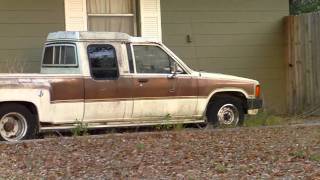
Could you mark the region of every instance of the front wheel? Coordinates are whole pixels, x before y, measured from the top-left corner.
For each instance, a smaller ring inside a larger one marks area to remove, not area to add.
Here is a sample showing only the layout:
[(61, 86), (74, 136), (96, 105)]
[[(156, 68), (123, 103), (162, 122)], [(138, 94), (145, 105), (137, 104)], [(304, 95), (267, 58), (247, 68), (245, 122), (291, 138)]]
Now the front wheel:
[(34, 116), (25, 106), (18, 104), (4, 104), (0, 106), (0, 140), (3, 140), (11, 142), (28, 139), (35, 138), (36, 135), (38, 131), (38, 124), (35, 117)]
[(226, 97), (219, 97), (217, 98), (209, 105), (207, 113), (208, 122), (213, 124), (214, 127), (231, 127), (242, 126), (244, 121), (244, 109), (241, 100), (237, 98), (229, 96), (224, 96)]

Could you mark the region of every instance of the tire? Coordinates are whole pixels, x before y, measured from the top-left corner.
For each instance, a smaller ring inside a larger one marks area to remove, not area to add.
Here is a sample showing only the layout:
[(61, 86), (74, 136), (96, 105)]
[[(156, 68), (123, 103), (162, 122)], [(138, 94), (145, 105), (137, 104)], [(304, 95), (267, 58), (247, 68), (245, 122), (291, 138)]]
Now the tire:
[(212, 103), (210, 103), (208, 107), (207, 114), (208, 123), (210, 123), (215, 127), (233, 127), (242, 126), (244, 121), (244, 108), (242, 104), (242, 101), (238, 98), (230, 96), (222, 96), (214, 99)]
[(39, 126), (37, 120), (37, 118), (31, 113), (29, 109), (24, 106), (20, 104), (11, 103), (9, 104), (4, 104), (0, 106), (0, 140), (5, 141), (14, 142), (22, 140), (33, 139), (35, 138), (39, 130)]

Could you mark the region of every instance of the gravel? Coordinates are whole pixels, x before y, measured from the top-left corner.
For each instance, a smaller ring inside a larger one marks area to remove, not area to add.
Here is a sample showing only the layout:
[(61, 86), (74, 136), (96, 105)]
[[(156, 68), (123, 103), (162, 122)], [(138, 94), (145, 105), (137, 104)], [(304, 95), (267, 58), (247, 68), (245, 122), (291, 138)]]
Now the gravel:
[(320, 179), (320, 126), (316, 125), (308, 126), (291, 126), (260, 128), (248, 128), (212, 130), (194, 130), (186, 129), (182, 130), (111, 134), (95, 136), (55, 138), (14, 143), (0, 143), (0, 179), (37, 179), (41, 178), (56, 179), (175, 179), (252, 179), (271, 179), (275, 178), (296, 179)]

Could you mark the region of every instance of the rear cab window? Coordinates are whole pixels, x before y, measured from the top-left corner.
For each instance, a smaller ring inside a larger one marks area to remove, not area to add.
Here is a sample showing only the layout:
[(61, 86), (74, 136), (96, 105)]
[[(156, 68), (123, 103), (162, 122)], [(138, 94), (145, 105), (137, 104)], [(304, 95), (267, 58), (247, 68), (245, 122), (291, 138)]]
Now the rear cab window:
[(45, 47), (43, 59), (42, 63), (42, 67), (78, 67), (78, 62), (77, 57), (76, 46), (72, 44), (51, 44), (53, 45), (48, 45)]

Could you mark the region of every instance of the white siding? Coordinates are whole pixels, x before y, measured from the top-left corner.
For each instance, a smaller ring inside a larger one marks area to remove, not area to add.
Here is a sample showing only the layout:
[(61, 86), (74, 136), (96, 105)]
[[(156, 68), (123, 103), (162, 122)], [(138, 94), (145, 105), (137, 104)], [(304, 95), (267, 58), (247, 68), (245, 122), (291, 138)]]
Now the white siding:
[(141, 23), (141, 33), (142, 37), (151, 38), (158, 39), (156, 40), (162, 41), (161, 19), (161, 13), (160, 0), (140, 0)]
[(65, 0), (65, 13), (66, 21), (65, 19), (66, 25), (66, 30), (69, 31), (86, 31), (87, 29), (87, 15), (86, 4), (86, 0)]

